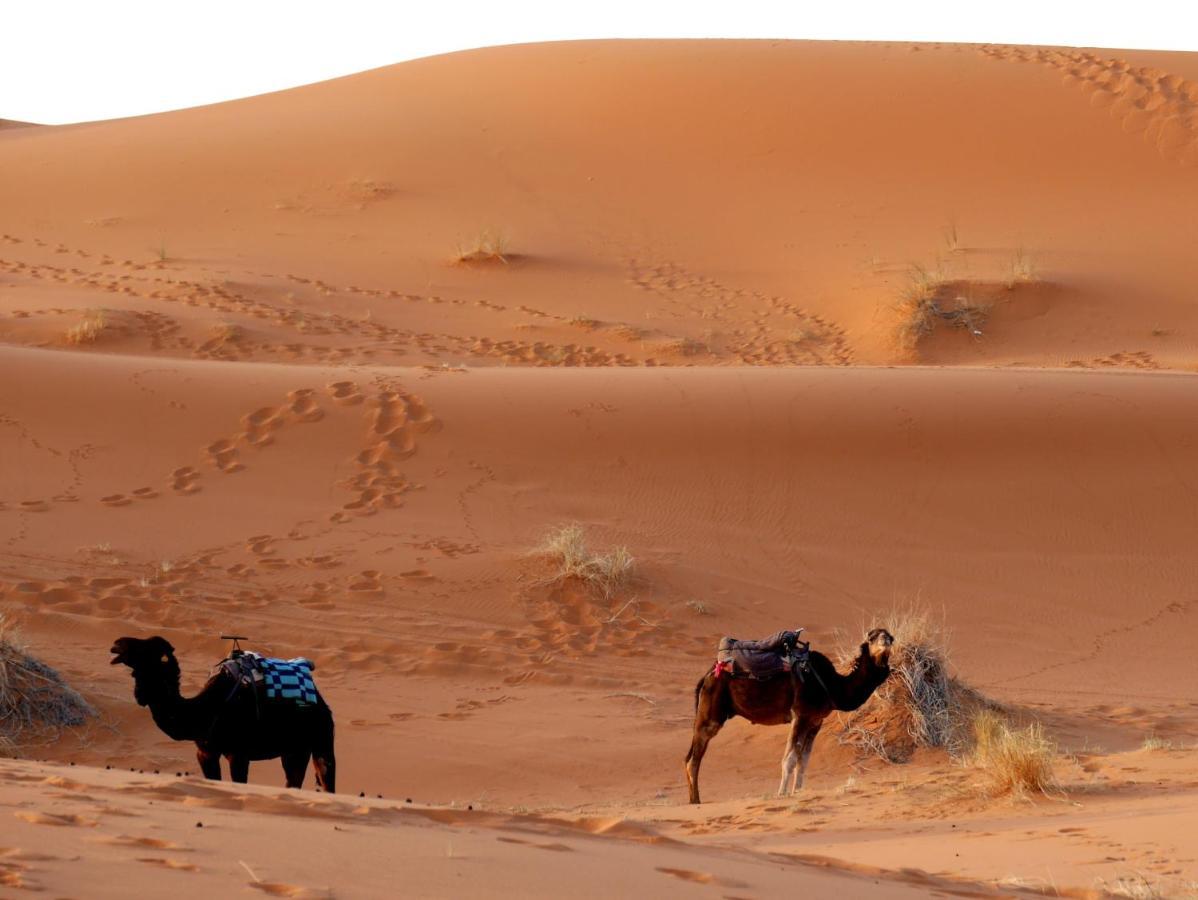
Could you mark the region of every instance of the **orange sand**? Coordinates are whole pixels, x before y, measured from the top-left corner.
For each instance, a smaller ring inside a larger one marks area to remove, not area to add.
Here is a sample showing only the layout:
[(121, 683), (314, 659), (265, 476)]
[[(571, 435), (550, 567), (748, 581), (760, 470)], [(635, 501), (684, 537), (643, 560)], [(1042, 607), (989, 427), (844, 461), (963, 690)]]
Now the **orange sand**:
[[(136, 883), (190, 897), (244, 885), (282, 896), (382, 897), (402, 878), (415, 896), (521, 894), (757, 896), (787, 888), (859, 896), (1044, 889), (1080, 897), (1135, 876), (1176, 894), (1196, 882), (1198, 675), (1181, 638), (1194, 634), (1198, 468), (1198, 317), (1191, 268), (1198, 227), (1198, 55), (968, 46), (656, 41), (529, 45), (431, 58), (287, 92), (139, 119), (0, 131), (0, 611), (103, 712), (101, 723), (28, 755), (74, 765), (0, 764), (0, 884), (101, 897)], [(824, 651), (916, 597), (945, 616), (962, 678), (1044, 724), (1071, 756), (1059, 764), (1066, 800), (983, 801), (968, 771), (931, 752), (902, 767), (860, 760), (822, 736), (803, 795), (772, 801), (784, 731), (732, 723), (715, 741), (703, 772), (704, 806), (687, 808), (682, 774), (694, 686), (719, 637), (804, 624)], [(255, 763), (249, 789), (172, 777), (195, 767), (189, 745), (171, 743), (133, 702), (127, 670), (106, 665), (114, 636), (164, 634), (177, 647), (189, 693), (224, 649), (215, 636), (231, 629), (273, 655), (309, 655), (338, 721), (339, 797), (280, 793), (281, 767)], [(614, 598), (541, 586), (530, 550), (551, 526), (580, 521), (598, 547), (626, 545), (637, 559), (636, 583)], [(913, 264), (942, 269), (947, 293), (995, 303), (979, 337), (943, 321), (908, 354), (896, 346), (896, 305)], [(485, 233), (502, 236), (504, 260), (455, 263)], [(1181, 749), (1140, 750), (1150, 733)], [(334, 850), (333, 829), (355, 836)]]

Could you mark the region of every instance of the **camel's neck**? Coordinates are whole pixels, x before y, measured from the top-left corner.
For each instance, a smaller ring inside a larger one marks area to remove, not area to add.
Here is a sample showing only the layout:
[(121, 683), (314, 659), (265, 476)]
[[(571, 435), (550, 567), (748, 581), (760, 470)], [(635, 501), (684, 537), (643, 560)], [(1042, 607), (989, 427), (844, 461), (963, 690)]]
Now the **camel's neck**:
[(839, 673), (827, 658), (820, 654), (812, 654), (812, 662), (817, 666), (816, 671), (827, 690), (832, 705), (836, 710), (849, 712), (857, 709), (867, 701), (874, 691), (889, 676), (889, 667), (877, 665), (869, 654), (863, 651), (854, 661), (849, 671), (844, 674)]
[(174, 740), (192, 740), (203, 739), (210, 731), (217, 711), (210, 692), (202, 692), (194, 698), (184, 698), (180, 692), (179, 672), (176, 666), (170, 676), (145, 687), (153, 720), (166, 735)]

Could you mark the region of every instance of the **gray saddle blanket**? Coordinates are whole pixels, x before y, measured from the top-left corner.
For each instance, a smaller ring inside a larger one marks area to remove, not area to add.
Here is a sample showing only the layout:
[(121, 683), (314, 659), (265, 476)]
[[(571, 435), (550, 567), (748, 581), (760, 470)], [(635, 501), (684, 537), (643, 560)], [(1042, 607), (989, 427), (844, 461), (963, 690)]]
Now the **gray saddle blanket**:
[(726, 636), (720, 640), (717, 651), (717, 664), (731, 664), (733, 676), (763, 679), (790, 673), (799, 661), (799, 631), (782, 630), (762, 640), (745, 641)]

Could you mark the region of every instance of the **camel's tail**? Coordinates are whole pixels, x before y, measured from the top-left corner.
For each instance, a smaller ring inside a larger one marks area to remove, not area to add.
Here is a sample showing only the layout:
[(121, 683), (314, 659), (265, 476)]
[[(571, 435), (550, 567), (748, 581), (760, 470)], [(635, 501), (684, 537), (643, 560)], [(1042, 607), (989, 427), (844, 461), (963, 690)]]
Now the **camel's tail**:
[(697, 714), (698, 709), (700, 694), (706, 678), (706, 674), (699, 679), (696, 685), (694, 694), (695, 696), (694, 703), (696, 712)]

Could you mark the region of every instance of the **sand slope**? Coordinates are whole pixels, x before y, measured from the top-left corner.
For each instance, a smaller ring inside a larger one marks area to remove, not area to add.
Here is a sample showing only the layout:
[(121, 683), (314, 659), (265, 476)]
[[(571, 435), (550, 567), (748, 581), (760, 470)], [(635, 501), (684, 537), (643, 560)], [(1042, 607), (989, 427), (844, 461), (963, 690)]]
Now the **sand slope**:
[[(279, 879), (279, 896), (372, 896), (396, 874), (379, 859), (409, 844), (414, 892), (441, 896), (453, 878), (476, 890), (558, 894), (563, 876), (621, 877), (593, 895), (703, 890), (752, 897), (781, 884), (892, 894), (1055, 888), (1080, 896), (1135, 873), (1175, 893), (1197, 878), (1191, 844), (1198, 678), (1184, 647), (1193, 632), (1198, 426), (1191, 280), (1198, 64), (1191, 55), (990, 47), (734, 42), (601, 42), (504, 48), (436, 58), (234, 103), (116, 122), (4, 130), (0, 156), (0, 610), (102, 710), (95, 726), (24, 754), (76, 767), (6, 764), (0, 796), (19, 815), (0, 829), (0, 873), (63, 893), (141, 853), (145, 883), (201, 892)], [(704, 807), (682, 806), (693, 688), (721, 634), (756, 635), (799, 624), (829, 653), (916, 599), (943, 616), (962, 678), (1047, 728), (1071, 755), (1058, 764), (1068, 800), (982, 801), (973, 774), (932, 753), (889, 767), (821, 739), (803, 797), (771, 803), (783, 733), (731, 723), (704, 767)], [(337, 717), (341, 799), (278, 794), (279, 766), (254, 764), (251, 788), (215, 789), (187, 779), (195, 760), (133, 704), (127, 670), (106, 665), (113, 637), (162, 633), (178, 648), (186, 692), (197, 689), (231, 629), (272, 655), (309, 655)], [(548, 584), (532, 550), (550, 527), (579, 521), (596, 547), (628, 546), (637, 579), (614, 597)], [(943, 321), (908, 354), (897, 347), (895, 308), (913, 263), (941, 267), (944, 292), (995, 301), (979, 337)], [(331, 826), (355, 830), (354, 880), (279, 848), (323, 846)], [(627, 820), (668, 843), (585, 837), (586, 822)], [(206, 850), (177, 834), (197, 805), (221, 824)], [(504, 236), (504, 259), (454, 263), (485, 230)], [(455, 814), (351, 802), (361, 792)], [(44, 827), (54, 816), (98, 821), (93, 831)], [(194, 848), (176, 853), (140, 849), (143, 836)], [(111, 824), (130, 811), (163, 835)], [(1007, 286), (1019, 258), (1035, 270)], [(250, 874), (229, 853), (251, 847)], [(1151, 734), (1175, 749), (1141, 750)]]

